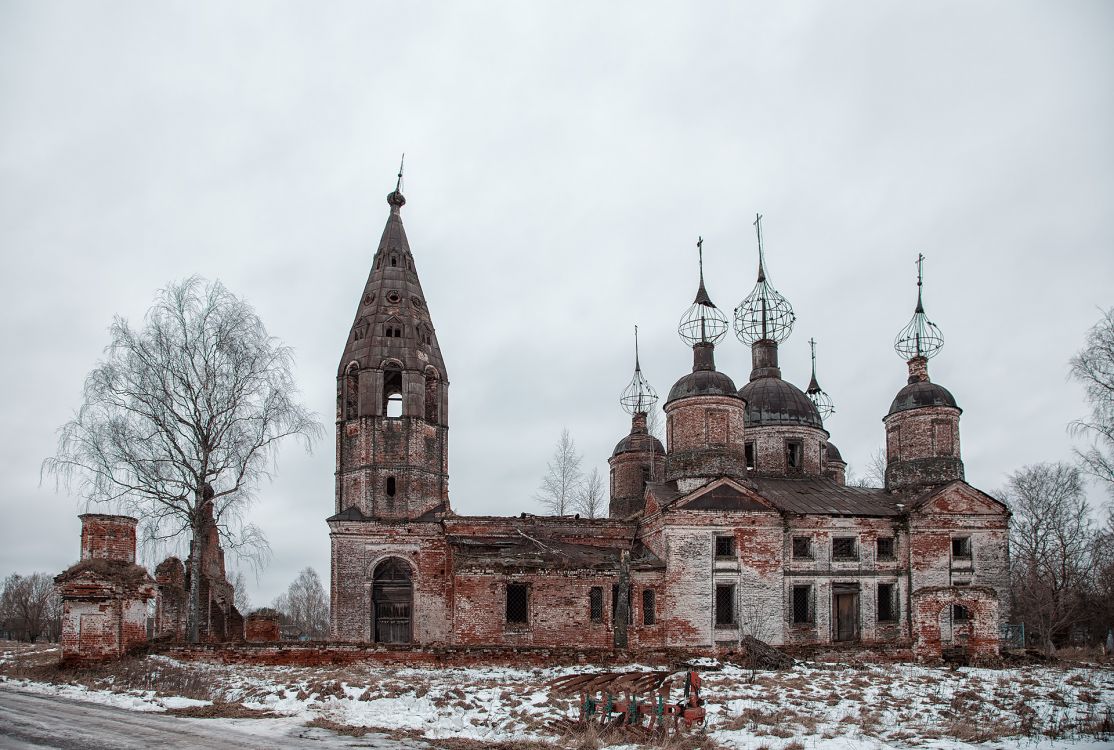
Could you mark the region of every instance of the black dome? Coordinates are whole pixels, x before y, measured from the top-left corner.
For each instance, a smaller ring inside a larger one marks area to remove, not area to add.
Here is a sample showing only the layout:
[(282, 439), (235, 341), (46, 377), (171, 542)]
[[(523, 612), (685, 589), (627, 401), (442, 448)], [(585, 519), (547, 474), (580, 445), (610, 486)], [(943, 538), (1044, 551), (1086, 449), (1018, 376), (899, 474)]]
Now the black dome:
[(829, 441), (826, 446), (826, 460), (829, 462), (835, 462), (846, 463), (843, 459), (837, 447)]
[(613, 456), (628, 452), (647, 452), (651, 450), (657, 454), (665, 454), (663, 445), (656, 437), (645, 434), (629, 434), (617, 443), (613, 452)]
[(779, 378), (763, 377), (748, 382), (737, 394), (747, 401), (745, 412), (745, 427), (775, 425), (800, 425), (823, 429), (823, 423), (817, 408), (804, 392), (792, 384)]
[(736, 388), (731, 378), (725, 374), (711, 369), (702, 369), (689, 373), (678, 380), (670, 390), (666, 403), (682, 398), (693, 396), (724, 396), (737, 397)]
[(958, 405), (950, 392), (944, 387), (926, 380), (908, 384), (898, 392), (890, 407), (888, 414), (924, 407), (941, 406), (959, 409)]

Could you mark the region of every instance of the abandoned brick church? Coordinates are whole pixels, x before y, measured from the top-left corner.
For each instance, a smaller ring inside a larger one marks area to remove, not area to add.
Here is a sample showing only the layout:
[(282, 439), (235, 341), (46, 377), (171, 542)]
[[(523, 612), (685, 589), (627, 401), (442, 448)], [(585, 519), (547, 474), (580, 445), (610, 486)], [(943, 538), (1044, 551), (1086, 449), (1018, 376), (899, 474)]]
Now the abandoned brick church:
[[(1001, 502), (965, 483), (959, 436), (960, 409), (950, 391), (930, 380), (926, 364), (943, 343), (918, 298), (915, 314), (895, 345), (908, 364), (908, 382), (898, 389), (883, 420), (886, 439), (885, 488), (846, 486), (843, 461), (823, 424), (831, 403), (814, 378), (805, 391), (782, 379), (777, 350), (793, 328), (793, 309), (766, 278), (760, 222), (758, 283), (730, 320), (711, 302), (701, 274), (696, 300), (679, 324), (680, 337), (692, 348), (693, 367), (673, 385), (664, 403), (666, 445), (647, 432), (647, 414), (658, 399), (639, 369), (621, 400), (633, 421), (611, 455), (609, 518), (462, 516), (451, 510), (448, 491), (448, 374), (400, 215), (405, 199), (398, 188), (387, 197), (390, 211), (337, 372), (336, 497), (330, 527), (332, 636), (337, 641), (459, 646), (505, 645), (643, 649), (731, 649), (747, 634), (774, 644), (883, 643), (931, 656), (950, 643), (962, 643), (974, 654), (996, 654), (1000, 621), (1008, 614), (1008, 511)], [(752, 350), (753, 369), (742, 387), (715, 366), (714, 349), (731, 328)]]

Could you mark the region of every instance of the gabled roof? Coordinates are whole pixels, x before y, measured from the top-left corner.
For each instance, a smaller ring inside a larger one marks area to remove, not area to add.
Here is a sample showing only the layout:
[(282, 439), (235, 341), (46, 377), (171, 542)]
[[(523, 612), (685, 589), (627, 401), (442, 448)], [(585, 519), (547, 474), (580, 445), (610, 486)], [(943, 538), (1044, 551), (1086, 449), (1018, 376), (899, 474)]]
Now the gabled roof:
[[(961, 480), (955, 480), (946, 484), (933, 488), (914, 498), (910, 503), (910, 509), (922, 512), (938, 512), (942, 513), (959, 512), (970, 515), (970, 510), (958, 511), (939, 506), (940, 502), (944, 502), (949, 494), (958, 492), (962, 494), (968, 494), (978, 503), (983, 505), (990, 514), (1010, 514), (1009, 507), (1003, 502)], [(934, 504), (939, 507), (931, 508)]]
[(841, 485), (832, 480), (824, 478), (792, 479), (772, 478), (757, 478), (756, 482), (758, 494), (772, 502), (779, 510), (795, 514), (891, 517), (901, 515), (896, 506), (899, 500), (880, 488), (865, 488)]
[(673, 507), (686, 510), (736, 511), (744, 512), (772, 512), (776, 510), (773, 506), (756, 497), (754, 491), (728, 478), (723, 478), (714, 481), (698, 489), (676, 502)]

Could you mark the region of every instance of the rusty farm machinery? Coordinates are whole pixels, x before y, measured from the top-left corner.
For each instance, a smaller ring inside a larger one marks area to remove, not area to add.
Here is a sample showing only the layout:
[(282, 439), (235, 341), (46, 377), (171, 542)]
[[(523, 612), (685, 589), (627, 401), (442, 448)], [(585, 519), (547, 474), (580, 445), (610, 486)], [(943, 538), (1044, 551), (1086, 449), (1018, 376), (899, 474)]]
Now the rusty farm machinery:
[[(546, 685), (554, 695), (574, 697), (578, 700), (579, 710), (578, 724), (586, 725), (595, 721), (604, 729), (627, 730), (668, 733), (685, 731), (704, 724), (706, 712), (699, 694), (701, 681), (697, 671), (670, 672), (660, 671), (633, 671), (571, 674), (550, 680)], [(670, 694), (680, 688), (680, 700), (674, 700)]]

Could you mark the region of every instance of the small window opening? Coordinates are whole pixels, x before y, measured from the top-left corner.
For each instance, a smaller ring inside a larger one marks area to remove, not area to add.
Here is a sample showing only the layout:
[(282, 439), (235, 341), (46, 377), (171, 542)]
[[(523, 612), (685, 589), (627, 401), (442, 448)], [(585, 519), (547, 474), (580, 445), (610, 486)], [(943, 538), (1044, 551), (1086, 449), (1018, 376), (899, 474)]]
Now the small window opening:
[(806, 536), (795, 536), (792, 540), (792, 555), (794, 559), (812, 559), (813, 557), (811, 538)]
[(880, 560), (894, 560), (894, 539), (891, 537), (877, 538), (877, 558)]
[[(403, 386), (401, 369), (396, 365), (392, 364), (384, 370), (383, 379), (383, 394), (382, 413), (388, 417), (395, 418), (402, 416), (402, 399), (401, 395)], [(396, 405), (392, 407), (392, 402), (397, 399)], [(392, 414), (392, 410), (398, 411)]]
[(837, 537), (833, 539), (833, 560), (851, 561), (859, 559), (857, 546), (855, 537)]
[[(627, 591), (627, 624), (633, 624), (633, 598), (632, 600), (633, 587), (628, 586)], [(612, 584), (612, 616), (614, 621), (618, 610), (619, 598), (619, 588), (618, 584)]]
[(803, 456), (803, 445), (801, 441), (787, 441), (786, 446), (787, 464), (789, 469), (796, 469), (801, 468)]
[(954, 622), (966, 622), (970, 621), (971, 617), (969, 609), (962, 605), (956, 604), (952, 606), (952, 618)]
[(749, 441), (745, 443), (745, 458), (746, 468), (749, 470), (756, 470), (755, 449), (755, 445), (753, 441)]
[(506, 623), (522, 625), (529, 623), (528, 588), (525, 584), (506, 584)]
[(386, 326), (384, 332), (384, 336), (387, 338), (393, 338), (394, 333), (394, 329), (390, 326)]
[(387, 478), (386, 483), (386, 493), (388, 497), (394, 497), (396, 494), (396, 478), (392, 476)]
[(655, 591), (652, 589), (644, 589), (642, 592), (642, 613), (644, 625), (655, 625)]
[(796, 585), (792, 587), (792, 623), (796, 625), (809, 624), (814, 623), (814, 609), (811, 585)]
[(971, 541), (970, 537), (956, 537), (952, 539), (952, 557), (959, 559), (969, 559), (972, 557), (971, 546)]
[(598, 586), (590, 588), (589, 596), (590, 618), (593, 623), (603, 623), (603, 588)]
[(715, 536), (715, 554), (716, 558), (735, 558), (735, 540), (733, 536)]
[(731, 584), (721, 584), (716, 586), (715, 591), (715, 619), (716, 627), (732, 627), (735, 623), (735, 610), (734, 606), (735, 594), (735, 585)]
[(881, 583), (878, 585), (877, 618), (879, 622), (892, 622), (897, 620), (897, 590), (895, 584)]
[(393, 393), (388, 396), (387, 401), (386, 416), (391, 419), (400, 418), (403, 414), (403, 401), (401, 393)]
[(397, 256), (392, 255), (390, 258), (390, 264), (393, 268), (397, 266)]

